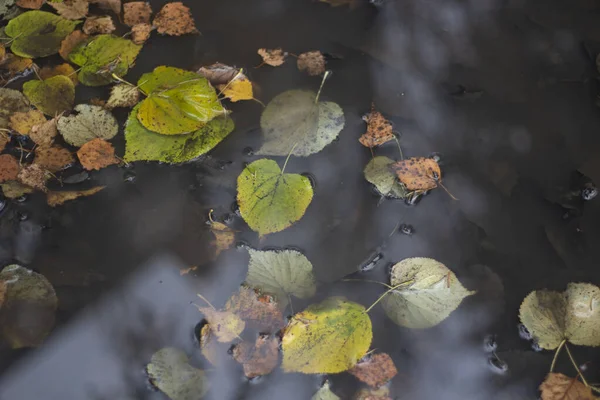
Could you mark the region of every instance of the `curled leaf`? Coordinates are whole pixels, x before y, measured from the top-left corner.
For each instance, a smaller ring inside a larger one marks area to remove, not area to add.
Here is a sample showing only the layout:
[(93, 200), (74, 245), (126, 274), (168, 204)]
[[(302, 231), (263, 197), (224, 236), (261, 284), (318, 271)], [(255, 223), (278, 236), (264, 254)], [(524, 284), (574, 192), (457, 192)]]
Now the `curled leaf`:
[(198, 74), (203, 76), (214, 86), (223, 85), (228, 83), (232, 81), (236, 76), (241, 75), (240, 70), (225, 64), (220, 63), (216, 63), (211, 65), (202, 67), (198, 70)]
[(189, 364), (189, 360), (185, 353), (178, 349), (174, 348), (164, 348), (155, 352), (146, 368), (151, 382), (155, 386), (172, 400), (197, 400), (205, 395), (208, 390), (209, 383), (203, 371), (194, 367)]
[(213, 365), (218, 365), (218, 359), (217, 351), (218, 349), (215, 336), (213, 334), (209, 324), (205, 324), (201, 329), (200, 338), (200, 346), (202, 355)]
[(58, 75), (45, 80), (34, 80), (23, 83), (23, 92), (30, 102), (46, 115), (53, 117), (71, 109), (75, 99), (75, 88), (72, 80), (62, 75)]
[(437, 162), (430, 158), (420, 157), (416, 157), (400, 161), (392, 165), (399, 179), (406, 187), (410, 191), (424, 191), (436, 188), (441, 178), (441, 171)]
[(324, 55), (319, 51), (310, 51), (299, 55), (297, 61), (297, 66), (300, 71), (305, 71), (311, 76), (315, 76), (322, 75), (325, 71), (325, 67), (326, 61)]
[(386, 119), (380, 112), (376, 111), (373, 104), (371, 112), (364, 117), (363, 118), (367, 124), (367, 132), (360, 137), (359, 141), (363, 146), (371, 148), (381, 145), (394, 139), (393, 128), (391, 122)]
[(47, 194), (47, 204), (52, 207), (64, 204), (65, 202), (70, 201), (76, 199), (80, 197), (85, 197), (90, 196), (99, 192), (105, 188), (104, 186), (101, 186), (86, 190), (74, 191), (49, 191)]
[(262, 335), (257, 338), (255, 343), (251, 344), (247, 342), (242, 342), (235, 346), (233, 350), (233, 358), (243, 366), (245, 376), (249, 379), (269, 374), (277, 366), (279, 359), (279, 342), (277, 338)]
[(75, 107), (76, 114), (60, 118), (57, 123), (59, 131), (67, 143), (79, 147), (96, 138), (108, 140), (114, 137), (118, 132), (118, 124), (113, 115), (102, 107), (84, 104), (80, 104)]
[(152, 24), (157, 28), (158, 33), (173, 36), (178, 36), (186, 34), (197, 33), (197, 31), (194, 20), (189, 8), (181, 2), (166, 3), (156, 16)]

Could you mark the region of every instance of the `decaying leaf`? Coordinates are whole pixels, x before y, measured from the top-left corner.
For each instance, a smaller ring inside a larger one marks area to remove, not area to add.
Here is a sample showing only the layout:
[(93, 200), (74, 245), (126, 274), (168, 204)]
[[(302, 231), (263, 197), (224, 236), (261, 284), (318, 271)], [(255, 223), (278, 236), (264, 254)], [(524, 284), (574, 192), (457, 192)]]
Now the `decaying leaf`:
[(71, 109), (75, 99), (75, 89), (72, 79), (62, 75), (58, 75), (45, 80), (32, 80), (24, 83), (23, 88), (23, 92), (30, 102), (46, 115), (53, 117)]
[(600, 287), (587, 283), (569, 283), (564, 293), (545, 290), (533, 291), (526, 297), (520, 307), (520, 317), (521, 321), (537, 341), (540, 347), (549, 350), (557, 348), (564, 339), (576, 345), (591, 346), (600, 346)]
[(544, 381), (539, 388), (542, 400), (597, 400), (597, 397), (594, 396), (590, 388), (586, 386), (575, 377), (569, 377), (559, 373), (549, 373)]
[(263, 63), (275, 67), (279, 66), (284, 63), (288, 53), (283, 51), (281, 48), (275, 49), (270, 49), (262, 48), (258, 50), (258, 54), (262, 57)]
[(227, 84), (223, 84), (218, 86), (218, 88), (225, 97), (229, 99), (233, 102), (244, 100), (253, 100), (253, 88), (252, 83), (247, 77), (243, 75), (239, 75)]
[(214, 258), (216, 259), (222, 251), (229, 249), (234, 244), (235, 238), (235, 231), (230, 228), (226, 225), (220, 222), (211, 221), (211, 230), (214, 236), (215, 236), (215, 240), (211, 242), (211, 246), (215, 247), (215, 251)]
[(4, 303), (0, 309), (0, 328), (5, 340), (15, 349), (26, 347), (34, 347), (40, 345), (54, 326), (55, 314), (58, 302), (54, 289), (48, 280), (42, 275), (21, 266), (13, 264), (4, 267), (0, 273), (0, 279), (6, 286)]
[(385, 353), (378, 353), (380, 354), (370, 355), (360, 361), (351, 369), (348, 372), (356, 377), (370, 386), (377, 388), (383, 385), (391, 379), (397, 374), (397, 370), (391, 357)]
[(134, 107), (139, 101), (140, 94), (139, 90), (135, 87), (130, 85), (121, 83), (116, 85), (111, 89), (111, 93), (109, 98), (106, 104), (106, 108), (111, 109), (119, 107)]
[(393, 266), (391, 274), (391, 286), (398, 287), (384, 297), (382, 304), (385, 312), (396, 324), (413, 329), (423, 329), (433, 327), (447, 318), (460, 304), (464, 298), (475, 293), (464, 288), (453, 272), (440, 262), (430, 258), (415, 257), (405, 259)]
[(59, 75), (63, 75), (67, 77), (72, 80), (74, 85), (78, 84), (77, 72), (75, 70), (71, 65), (67, 63), (62, 64), (58, 65), (50, 67), (50, 66), (43, 67), (39, 72), (39, 77), (43, 80)]
[(217, 354), (217, 344), (215, 341), (216, 339), (209, 325), (205, 324), (201, 330), (199, 341), (202, 355), (213, 365), (217, 366), (219, 358)]
[(47, 0), (17, 0), (16, 3), (19, 7), (27, 9), (40, 9), (45, 2)]
[(149, 38), (152, 31), (152, 25), (148, 24), (138, 24), (133, 26), (131, 30), (131, 36), (133, 43), (140, 45), (146, 42)]
[(325, 381), (324, 383), (318, 391), (312, 396), (311, 400), (341, 400), (340, 397), (331, 391), (330, 385), (329, 381)]
[(123, 6), (124, 19), (124, 23), (129, 26), (132, 27), (139, 24), (149, 24), (152, 11), (150, 3), (143, 1), (136, 1), (132, 2), (126, 3)]
[(108, 142), (100, 138), (96, 138), (84, 144), (77, 152), (78, 159), (83, 167), (88, 170), (99, 170), (111, 165), (117, 164), (120, 162), (115, 155), (114, 147)]
[(353, 398), (353, 400), (394, 400), (390, 395), (390, 391), (388, 387), (382, 387), (377, 389), (367, 388), (363, 388), (359, 389)]
[(269, 374), (277, 366), (279, 359), (279, 340), (275, 337), (261, 335), (256, 339), (256, 343), (252, 344), (247, 342), (242, 342), (236, 345), (233, 350), (233, 358), (243, 366), (245, 376), (249, 379)]
[(25, 185), (41, 191), (46, 192), (46, 182), (49, 178), (47, 170), (46, 170), (37, 164), (32, 164), (23, 168), (18, 172), (17, 178), (19, 182)]
[(21, 57), (11, 53), (7, 53), (4, 57), (0, 62), (0, 81), (6, 84), (16, 78), (28, 75), (33, 69), (33, 63), (32, 59), (28, 58)]
[(364, 170), (365, 179), (369, 182), (374, 185), (380, 194), (387, 197), (398, 198), (402, 199), (407, 197), (409, 193), (404, 185), (400, 183), (396, 175), (392, 171), (391, 167), (395, 161), (387, 157), (381, 156), (376, 156), (370, 160)]
[(362, 118), (367, 124), (367, 132), (362, 135), (359, 139), (359, 141), (363, 146), (371, 148), (381, 145), (392, 140), (394, 140), (393, 127), (392, 123), (385, 118), (381, 113), (375, 110), (374, 103), (372, 106), (371, 112)]
[(299, 55), (297, 61), (297, 66), (300, 71), (305, 71), (311, 76), (315, 76), (322, 75), (325, 71), (325, 67), (326, 61), (324, 55), (319, 51), (310, 51)]
[(219, 311), (209, 307), (199, 307), (200, 312), (204, 314), (212, 331), (219, 342), (228, 343), (239, 337), (239, 336), (245, 327), (245, 323), (240, 317), (233, 313), (228, 311)]
[(284, 230), (302, 217), (312, 200), (313, 196), (313, 189), (309, 179), (303, 175), (283, 173), (275, 161), (267, 159), (260, 159), (249, 164), (238, 177), (237, 184), (237, 199), (241, 215), (251, 229), (258, 232), (260, 236)]
[(41, 111), (35, 110), (30, 110), (26, 112), (17, 112), (10, 116), (10, 128), (22, 135), (28, 135), (33, 126), (45, 123), (46, 119)]
[(53, 207), (64, 204), (65, 202), (70, 201), (76, 199), (80, 197), (85, 197), (90, 196), (99, 192), (105, 188), (105, 186), (101, 186), (86, 190), (74, 191), (49, 191), (47, 194), (47, 202), (49, 206)]
[(9, 129), (10, 117), (14, 112), (27, 112), (30, 108), (29, 102), (25, 96), (20, 92), (14, 89), (0, 88), (0, 129)]
[(17, 181), (8, 181), (10, 182), (1, 183), (0, 186), (2, 188), (2, 192), (5, 197), (11, 199), (16, 199), (26, 194), (32, 193), (33, 189), (29, 187), (24, 185)]
[(83, 32), (88, 35), (105, 34), (109, 34), (116, 30), (112, 17), (108, 16), (89, 16), (85, 21), (82, 28)]
[(6, 182), (11, 181), (17, 179), (20, 168), (19, 162), (16, 158), (9, 154), (2, 154), (0, 157), (0, 182)]
[(239, 75), (243, 75), (241, 70), (222, 63), (215, 63), (208, 66), (204, 66), (200, 68), (197, 72), (201, 75), (205, 77), (213, 86), (217, 86), (226, 84), (230, 82)]
[(64, 18), (71, 20), (76, 20), (81, 19), (87, 16), (89, 8), (89, 4), (88, 0), (65, 0), (61, 2), (47, 2), (52, 7)]
[(113, 115), (102, 107), (84, 104), (80, 104), (75, 107), (77, 114), (59, 118), (57, 125), (59, 131), (67, 143), (79, 147), (95, 138), (99, 138), (107, 140), (112, 139), (118, 132), (118, 124)]
[(51, 172), (56, 172), (61, 170), (75, 161), (74, 157), (69, 150), (60, 146), (55, 145), (48, 147), (41, 147), (36, 148), (35, 153), (34, 164), (36, 164)]
[(267, 106), (262, 113), (260, 122), (265, 141), (262, 147), (257, 151), (257, 155), (268, 155), (287, 156), (291, 151), (292, 155), (305, 157), (320, 151), (337, 138), (345, 124), (344, 112), (338, 104), (331, 102), (319, 102), (314, 92), (302, 90), (291, 90), (282, 93), (275, 97)]
[(419, 157), (412, 158), (400, 161), (392, 165), (399, 179), (406, 187), (410, 191), (424, 191), (436, 188), (441, 180), (441, 171), (437, 162), (431, 158)]
[(209, 383), (203, 371), (194, 367), (189, 364), (189, 360), (186, 354), (180, 350), (175, 348), (164, 348), (154, 353), (150, 362), (146, 367), (151, 383), (161, 391), (167, 395), (171, 400), (197, 400), (204, 396), (208, 390)]
[(251, 288), (245, 286), (241, 286), (238, 293), (232, 295), (225, 305), (224, 310), (234, 313), (238, 316), (249, 326), (254, 328), (262, 333), (275, 333), (285, 326), (282, 312), (271, 296), (265, 295), (261, 295)]
[(196, 28), (194, 20), (189, 8), (185, 6), (182, 2), (172, 2), (164, 5), (154, 19), (153, 24), (157, 29), (158, 33), (173, 36), (178, 36), (186, 34), (197, 33), (198, 31)]
[(321, 303), (312, 305), (305, 310), (293, 316), (284, 332), (282, 340), (283, 360), (282, 367), (285, 372), (297, 372), (318, 374), (343, 372), (353, 367), (367, 352), (371, 344), (372, 336), (371, 320), (362, 305), (349, 301), (342, 297), (330, 297)]
[(49, 147), (54, 141), (54, 139), (58, 133), (57, 126), (57, 122), (56, 118), (46, 121), (41, 124), (33, 126), (29, 133), (29, 137), (38, 145), (44, 147)]
[(60, 45), (59, 53), (62, 58), (69, 61), (69, 55), (73, 49), (83, 42), (87, 40), (89, 36), (84, 33), (80, 30), (75, 30), (63, 39)]

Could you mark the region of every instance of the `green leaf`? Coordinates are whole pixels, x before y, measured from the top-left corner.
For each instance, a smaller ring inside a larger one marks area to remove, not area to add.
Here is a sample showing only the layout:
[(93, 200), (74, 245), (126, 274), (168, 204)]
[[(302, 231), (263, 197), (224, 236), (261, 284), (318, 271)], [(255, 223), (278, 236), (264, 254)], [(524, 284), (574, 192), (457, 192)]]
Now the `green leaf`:
[(263, 146), (258, 150), (257, 155), (268, 155), (285, 156), (294, 148), (292, 154), (296, 156), (308, 156), (322, 150), (337, 137), (343, 128), (345, 123), (343, 111), (338, 104), (331, 102), (316, 102), (316, 95), (313, 91), (297, 90), (289, 90), (275, 97), (267, 106), (262, 114), (260, 123), (265, 139)]
[(208, 389), (209, 383), (203, 371), (194, 367), (189, 364), (189, 359), (183, 351), (175, 348), (163, 348), (155, 353), (152, 357), (150, 362), (147, 366), (147, 371), (152, 383), (172, 400), (196, 400), (204, 396)]
[(391, 171), (390, 167), (395, 161), (387, 157), (381, 156), (376, 156), (367, 165), (364, 170), (365, 179), (376, 187), (377, 190), (384, 196), (403, 199), (408, 196), (408, 192), (403, 184), (399, 182), (395, 173)]
[(118, 124), (115, 118), (110, 112), (99, 106), (83, 104), (80, 104), (75, 107), (76, 114), (59, 118), (57, 124), (58, 129), (66, 142), (74, 146), (80, 147), (91, 140), (97, 138), (108, 140), (114, 137), (118, 132)]
[(331, 391), (329, 381), (325, 381), (325, 382), (319, 390), (312, 396), (311, 400), (340, 400), (340, 398)]
[(142, 125), (151, 131), (167, 135), (183, 134), (197, 131), (212, 119), (225, 113), (224, 109), (220, 103), (216, 92), (207, 79), (195, 73), (171, 67), (159, 66), (151, 73), (144, 74), (138, 81), (138, 85), (148, 96), (141, 104), (137, 116)]
[(292, 295), (304, 299), (312, 297), (315, 293), (316, 287), (312, 263), (301, 253), (294, 250), (268, 251), (261, 251), (248, 248), (250, 257), (246, 282), (248, 285), (258, 289), (265, 293), (275, 296), (278, 304), (284, 309), (288, 302), (288, 295)]
[(30, 108), (29, 102), (25, 96), (20, 92), (16, 90), (4, 88), (0, 88), (0, 129), (8, 129), (10, 124), (10, 116), (17, 112), (27, 112)]
[(234, 130), (234, 121), (226, 115), (212, 120), (198, 130), (190, 134), (174, 135), (162, 135), (148, 130), (136, 119), (139, 105), (134, 108), (130, 114), (125, 127), (125, 135), (126, 143), (124, 159), (129, 162), (134, 161), (158, 161), (170, 163), (183, 163), (199, 157), (212, 149)]
[(386, 313), (396, 324), (413, 329), (423, 329), (435, 326), (447, 318), (460, 304), (464, 298), (476, 292), (466, 290), (458, 280), (453, 272), (444, 265), (433, 259), (416, 257), (405, 259), (393, 266), (391, 274), (391, 285), (396, 286), (406, 283), (388, 294), (383, 300), (383, 307)]
[(541, 348), (552, 350), (558, 347), (564, 339), (576, 345), (593, 346), (600, 346), (600, 287), (587, 283), (569, 283), (565, 292), (561, 293), (547, 290), (533, 291), (526, 297), (520, 307), (520, 317), (521, 321), (537, 341)]
[(79, 22), (75, 21), (70, 21), (51, 13), (42, 11), (35, 10), (26, 12), (11, 20), (8, 24), (5, 31), (6, 35), (13, 38), (11, 49), (14, 54), (23, 57), (34, 58), (47, 56), (58, 53), (62, 40), (73, 31)]
[(52, 117), (72, 109), (75, 98), (75, 87), (71, 79), (63, 75), (58, 75), (42, 81), (40, 80), (32, 80), (24, 83), (23, 88), (23, 92), (32, 104), (45, 114)]
[(365, 309), (362, 305), (349, 301), (342, 297), (330, 297), (321, 303), (312, 305), (305, 310), (293, 316), (284, 333), (282, 339), (283, 360), (282, 365), (283, 370), (287, 372), (297, 372), (318, 374), (343, 372), (351, 368), (367, 353), (372, 341), (372, 328), (371, 321)]
[(93, 36), (81, 43), (71, 51), (68, 57), (70, 61), (81, 67), (78, 78), (81, 83), (88, 86), (100, 86), (109, 84), (113, 81), (112, 74), (122, 77), (126, 75), (128, 71), (133, 65), (142, 47), (134, 43), (130, 40), (109, 34), (102, 34), (104, 35)]
[(299, 174), (284, 174), (275, 161), (267, 159), (260, 159), (248, 165), (239, 176), (237, 182), (237, 199), (241, 215), (248, 225), (261, 236), (271, 233), (282, 231), (300, 219), (304, 214), (313, 197), (313, 190), (309, 179)]

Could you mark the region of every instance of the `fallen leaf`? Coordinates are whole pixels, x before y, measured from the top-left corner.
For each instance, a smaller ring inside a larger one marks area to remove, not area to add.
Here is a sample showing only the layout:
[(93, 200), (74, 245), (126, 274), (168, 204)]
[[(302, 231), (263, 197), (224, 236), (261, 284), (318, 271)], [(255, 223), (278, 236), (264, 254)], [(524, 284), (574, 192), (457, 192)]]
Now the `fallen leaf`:
[(200, 341), (200, 346), (202, 355), (214, 366), (218, 365), (219, 358), (217, 354), (218, 347), (215, 341), (215, 337), (208, 323), (201, 328)]
[(124, 19), (124, 23), (129, 26), (132, 27), (139, 24), (149, 24), (152, 11), (150, 3), (143, 1), (136, 1), (132, 2), (126, 3), (123, 6)]
[(96, 138), (86, 143), (77, 151), (77, 155), (82, 166), (87, 170), (99, 170), (111, 165), (118, 164), (119, 160), (115, 156), (115, 152), (113, 146), (108, 142), (100, 138)]
[(121, 10), (122, 4), (121, 0), (88, 0), (89, 3), (94, 4), (98, 4), (100, 8), (107, 10), (109, 10), (118, 15), (119, 15)]
[(184, 268), (180, 269), (180, 276), (186, 275), (192, 272), (197, 270), (198, 268), (198, 266), (190, 266), (192, 267)]
[(311, 374), (326, 374), (343, 372), (353, 367), (366, 353), (371, 345), (372, 335), (371, 321), (365, 309), (362, 305), (349, 301), (342, 297), (331, 297), (318, 304), (313, 304), (303, 311), (294, 315), (285, 330), (282, 339), (283, 360), (282, 367), (285, 372), (299, 372)]
[(367, 124), (367, 132), (360, 137), (359, 141), (363, 146), (371, 148), (381, 145), (394, 139), (393, 128), (391, 122), (386, 119), (380, 112), (376, 111), (373, 105), (370, 113), (363, 118)]
[(239, 336), (245, 327), (245, 323), (240, 317), (233, 313), (228, 311), (219, 311), (209, 307), (199, 307), (200, 312), (204, 315), (212, 331), (219, 342), (228, 343), (239, 337)]
[(305, 71), (311, 76), (317, 76), (323, 74), (325, 71), (325, 58), (320, 51), (312, 51), (300, 54), (297, 59), (297, 66), (300, 71)]
[(24, 10), (16, 5), (14, 0), (4, 0), (0, 2), (0, 16), (3, 16), (2, 19), (8, 21), (15, 18), (25, 12)]
[(121, 83), (116, 85), (111, 89), (111, 93), (109, 98), (106, 104), (106, 108), (111, 109), (119, 107), (133, 107), (139, 102), (140, 94), (139, 90), (136, 87), (126, 84)]
[(62, 64), (58, 65), (50, 67), (50, 66), (43, 67), (39, 72), (39, 77), (43, 80), (45, 80), (55, 76), (62, 75), (67, 77), (72, 80), (74, 85), (78, 84), (77, 72), (75, 70), (71, 65), (67, 63)]
[(267, 159), (261, 159), (251, 163), (242, 171), (237, 180), (237, 199), (241, 216), (252, 230), (258, 232), (260, 236), (281, 231), (290, 226), (295, 222), (301, 219), (313, 198), (313, 189), (310, 181), (307, 177), (297, 174), (283, 173), (275, 161)]
[(109, 34), (116, 30), (112, 17), (108, 16), (89, 16), (85, 21), (82, 28), (83, 32), (88, 35), (105, 34)]
[(345, 125), (344, 112), (338, 104), (331, 102), (319, 102), (314, 92), (302, 90), (291, 90), (282, 93), (275, 97), (262, 112), (260, 124), (263, 132), (265, 142), (256, 154), (261, 155), (268, 155), (287, 156), (291, 151), (292, 155), (305, 157), (319, 152), (336, 139)]
[(77, 147), (82, 146), (93, 139), (98, 138), (108, 140), (113, 138), (118, 132), (118, 124), (113, 115), (102, 107), (84, 104), (80, 104), (75, 107), (76, 114), (59, 118), (57, 125), (59, 131), (67, 143)]
[(76, 47), (81, 43), (87, 40), (89, 36), (84, 33), (80, 30), (75, 30), (63, 39), (60, 45), (59, 53), (62, 58), (69, 61), (69, 55), (75, 47)]
[(241, 286), (238, 293), (232, 295), (225, 305), (224, 310), (234, 313), (244, 321), (246, 325), (254, 328), (262, 333), (275, 333), (285, 326), (284, 319), (280, 309), (270, 296), (262, 296), (251, 287)]
[(11, 45), (12, 52), (18, 56), (31, 58), (44, 57), (57, 53), (61, 45), (62, 40), (74, 30), (77, 24), (75, 21), (70, 21), (51, 13), (42, 11), (35, 10), (26, 12), (11, 20), (9, 22), (5, 29), (5, 34), (13, 39)]
[(416, 157), (400, 161), (392, 165), (399, 179), (406, 187), (410, 191), (426, 191), (436, 188), (441, 180), (441, 171), (437, 162), (430, 158), (420, 157)]
[(189, 8), (185, 6), (182, 2), (174, 2), (165, 4), (158, 14), (154, 18), (153, 24), (157, 29), (158, 33), (173, 36), (178, 36), (186, 34), (197, 33), (198, 31), (196, 28), (194, 20)]
[(48, 179), (48, 174), (46, 170), (37, 164), (32, 164), (25, 167), (20, 170), (17, 176), (19, 182), (25, 185), (41, 191), (46, 192), (46, 182)]
[(89, 4), (88, 0), (65, 0), (61, 2), (49, 2), (48, 4), (53, 8), (64, 18), (71, 20), (76, 20), (81, 19), (87, 16), (89, 9)]
[(153, 354), (150, 362), (146, 368), (151, 383), (157, 388), (165, 394), (172, 400), (197, 400), (204, 396), (208, 390), (209, 384), (205, 374), (202, 370), (195, 368), (189, 364), (189, 360), (186, 354), (180, 350), (175, 348), (164, 348)]
[(211, 242), (211, 246), (215, 248), (214, 260), (216, 259), (222, 251), (229, 249), (234, 244), (235, 238), (235, 231), (230, 228), (226, 225), (220, 222), (211, 221), (211, 230), (214, 236), (215, 236), (215, 240)]
[(242, 342), (236, 345), (233, 350), (233, 358), (243, 366), (245, 376), (250, 379), (260, 376), (267, 375), (275, 369), (279, 360), (279, 343), (278, 338), (261, 335), (256, 340), (256, 344), (251, 344), (247, 342)]
[(219, 85), (218, 88), (224, 96), (234, 102), (245, 100), (253, 100), (253, 87), (251, 81), (247, 77), (243, 76), (239, 76), (227, 84)]
[(61, 170), (73, 163), (76, 160), (69, 150), (59, 146), (55, 145), (50, 147), (38, 147), (35, 151), (35, 157), (33, 163), (38, 165), (51, 172), (56, 172)]
[(19, 7), (27, 9), (40, 9), (45, 2), (47, 0), (17, 0), (16, 3)]
[(0, 62), (0, 80), (7, 83), (16, 78), (28, 75), (32, 71), (33, 63), (32, 59), (18, 56), (8, 52)]
[(144, 43), (149, 39), (152, 29), (152, 25), (148, 24), (138, 24), (133, 26), (131, 31), (131, 35), (133, 43), (140, 45)]
[(367, 388), (363, 388), (359, 389), (353, 398), (355, 400), (394, 400), (390, 395), (390, 391), (388, 387), (382, 387), (377, 389)]
[(24, 83), (23, 88), (23, 92), (32, 104), (45, 114), (51, 117), (53, 117), (71, 109), (75, 99), (75, 89), (72, 79), (62, 75), (58, 75), (42, 81), (40, 80), (32, 80)]
[(595, 400), (597, 399), (593, 394), (590, 388), (586, 386), (575, 377), (573, 378), (567, 376), (560, 373), (549, 373), (544, 381), (539, 388), (542, 400)]
[(331, 391), (330, 384), (328, 380), (323, 383), (323, 384), (319, 390), (312, 396), (311, 400), (342, 400), (336, 394)]
[(17, 112), (10, 116), (10, 128), (22, 135), (28, 135), (33, 126), (45, 123), (46, 119), (41, 111), (35, 110), (30, 110), (26, 112)]
[(206, 78), (213, 86), (217, 86), (226, 84), (230, 82), (239, 75), (243, 75), (239, 69), (220, 63), (216, 63), (211, 65), (202, 67), (198, 70), (198, 74), (199, 74)]
[(29, 100), (20, 92), (14, 89), (0, 88), (0, 129), (8, 129), (10, 122), (10, 116), (16, 112), (27, 112), (30, 108)]
[(391, 286), (397, 288), (384, 297), (382, 304), (385, 312), (392, 321), (401, 326), (414, 329), (423, 329), (433, 327), (447, 318), (460, 304), (465, 297), (472, 295), (476, 292), (466, 290), (458, 280), (453, 272), (440, 262), (430, 258), (415, 257), (405, 259), (393, 266), (391, 273)]
[(16, 199), (26, 194), (32, 193), (33, 189), (20, 183), (17, 181), (8, 181), (10, 182), (1, 183), (0, 186), (2, 188), (2, 192), (5, 197), (11, 199)]
[(4, 150), (5, 146), (10, 142), (10, 138), (7, 134), (2, 132), (1, 134), (0, 132), (0, 152)]
[(47, 204), (52, 207), (64, 204), (65, 202), (70, 201), (76, 199), (80, 197), (85, 197), (90, 196), (99, 192), (105, 188), (103, 185), (99, 187), (95, 187), (91, 189), (86, 190), (74, 191), (49, 191), (47, 194)]
[(348, 372), (356, 377), (361, 381), (373, 387), (377, 388), (383, 385), (391, 379), (397, 374), (397, 370), (391, 357), (385, 353), (378, 353), (380, 354), (371, 355), (360, 361), (351, 369)]
[(600, 287), (587, 283), (569, 283), (564, 293), (546, 290), (532, 291), (524, 300), (520, 307), (520, 320), (536, 340), (540, 347), (549, 350), (556, 349), (560, 344), (564, 340), (576, 345), (591, 346), (600, 346)]
[(20, 169), (19, 163), (17, 159), (11, 155), (7, 154), (2, 154), (0, 157), (0, 182), (4, 182), (11, 181), (17, 179), (18, 174)]
[(41, 124), (33, 126), (29, 133), (29, 137), (39, 146), (45, 147), (49, 147), (54, 141), (54, 139), (58, 133), (57, 126), (57, 122), (56, 118), (46, 121)]
[(365, 179), (369, 182), (374, 185), (380, 194), (387, 197), (405, 199), (409, 194), (409, 193), (404, 185), (399, 181), (397, 177), (392, 171), (391, 167), (395, 161), (387, 157), (381, 156), (376, 156), (370, 160), (364, 170)]
[(281, 48), (275, 49), (270, 49), (262, 48), (258, 50), (258, 54), (262, 57), (263, 63), (275, 67), (279, 66), (284, 63), (288, 53), (283, 51)]

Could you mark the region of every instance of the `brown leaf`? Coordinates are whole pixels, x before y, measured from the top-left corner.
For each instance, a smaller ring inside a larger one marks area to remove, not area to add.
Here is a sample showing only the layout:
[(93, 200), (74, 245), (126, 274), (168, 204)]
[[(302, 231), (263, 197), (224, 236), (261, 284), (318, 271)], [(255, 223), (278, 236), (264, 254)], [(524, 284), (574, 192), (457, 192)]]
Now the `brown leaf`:
[(46, 121), (41, 124), (33, 126), (29, 133), (29, 137), (38, 145), (42, 147), (49, 147), (54, 141), (54, 139), (58, 133), (57, 128), (57, 122), (56, 118)]
[(234, 244), (235, 238), (235, 232), (226, 225), (220, 222), (211, 222), (211, 230), (215, 237), (215, 240), (211, 242), (211, 246), (215, 247), (215, 253), (214, 257), (215, 259), (219, 256), (221, 252), (230, 248)]
[(82, 28), (84, 33), (89, 35), (100, 34), (108, 34), (114, 31), (116, 28), (113, 22), (112, 17), (108, 16), (91, 16), (86, 19)]
[(247, 378), (252, 378), (269, 374), (277, 366), (279, 359), (279, 341), (277, 337), (261, 336), (256, 339), (256, 343), (252, 344), (247, 342), (242, 342), (235, 346), (233, 350), (233, 358), (243, 365), (244, 373)]
[(62, 2), (49, 2), (48, 4), (56, 10), (63, 18), (71, 20), (75, 20), (83, 18), (88, 14), (89, 8), (89, 4), (88, 0), (65, 0)]
[(80, 197), (85, 197), (90, 196), (97, 193), (105, 188), (104, 186), (100, 186), (91, 189), (78, 191), (61, 191), (57, 192), (51, 191), (47, 193), (47, 202), (49, 206), (53, 207), (64, 204), (65, 202), (76, 199)]
[(281, 48), (275, 49), (270, 49), (262, 48), (257, 51), (263, 60), (263, 63), (271, 66), (276, 67), (282, 65), (285, 61), (286, 56), (287, 58), (288, 53), (283, 51)]
[(46, 192), (46, 182), (48, 178), (48, 174), (46, 170), (37, 164), (31, 164), (31, 165), (24, 167), (18, 174), (17, 178), (21, 183), (25, 185), (41, 191)]
[(4, 154), (0, 156), (0, 182), (5, 182), (17, 179), (18, 174), (20, 169), (19, 161), (14, 157), (8, 154)]
[(46, 119), (43, 113), (37, 110), (30, 110), (26, 112), (16, 112), (10, 116), (10, 128), (22, 135), (28, 135), (33, 127), (33, 126), (45, 123)]
[(211, 364), (216, 366), (219, 359), (217, 353), (218, 345), (216, 342), (216, 338), (211, 329), (208, 323), (202, 327), (199, 341), (202, 355), (208, 360)]
[(119, 13), (120, 15), (121, 8), (121, 4), (122, 4), (121, 0), (88, 0), (90, 4), (98, 4), (100, 8), (111, 11), (118, 15)]
[(31, 9), (40, 9), (45, 2), (45, 0), (17, 0), (16, 4), (20, 7), (22, 8)]
[(299, 55), (297, 61), (297, 66), (300, 71), (305, 71), (311, 76), (315, 76), (323, 74), (325, 71), (325, 58), (320, 51), (310, 51)]
[(214, 86), (225, 84), (229, 83), (232, 80), (240, 73), (240, 69), (235, 68), (221, 63), (216, 63), (211, 65), (200, 68), (197, 72), (201, 75), (208, 79), (210, 83)]
[(360, 137), (359, 141), (363, 146), (371, 148), (378, 146), (394, 139), (393, 128), (391, 122), (386, 119), (380, 112), (376, 111), (373, 105), (370, 113), (363, 118), (367, 124), (367, 132)]
[(351, 369), (348, 372), (367, 384), (373, 387), (379, 387), (383, 385), (391, 379), (397, 374), (397, 370), (391, 357), (385, 353), (380, 353), (375, 355), (369, 356), (362, 360), (361, 360)]
[(152, 11), (150, 3), (142, 1), (136, 1), (127, 3), (123, 4), (124, 19), (124, 23), (129, 26), (132, 27), (139, 24), (149, 24)]
[(88, 36), (80, 30), (75, 30), (68, 35), (61, 43), (59, 51), (60, 56), (67, 61), (70, 53), (73, 49), (83, 41), (87, 40)]
[(39, 71), (39, 75), (42, 81), (55, 76), (62, 75), (66, 76), (72, 80), (75, 86), (79, 83), (78, 81), (77, 74), (75, 70), (69, 63), (65, 63), (55, 66), (48, 66), (44, 67)]
[(49, 147), (38, 147), (35, 151), (35, 157), (33, 163), (38, 165), (51, 172), (57, 172), (75, 161), (74, 157), (68, 149), (56, 145)]
[(119, 160), (115, 157), (113, 145), (103, 139), (97, 138), (86, 143), (78, 150), (77, 155), (83, 167), (88, 170), (99, 170), (113, 164), (118, 164)]
[(253, 289), (245, 286), (241, 286), (238, 293), (232, 295), (225, 305), (224, 310), (232, 312), (237, 315), (249, 325), (264, 333), (275, 333), (285, 326), (283, 316), (280, 309), (271, 296), (263, 295), (262, 296)]
[(410, 191), (426, 191), (437, 187), (438, 183), (441, 179), (441, 171), (437, 162), (431, 158), (419, 157), (415, 157), (392, 164), (392, 168), (396, 173), (399, 179), (406, 187)]
[(9, 81), (17, 76), (17, 75), (24, 74), (32, 68), (33, 64), (32, 59), (20, 57), (11, 53), (7, 53), (0, 63), (0, 79), (3, 81)]
[(576, 378), (569, 377), (560, 373), (549, 373), (544, 381), (539, 388), (542, 400), (595, 400), (597, 399), (592, 393), (591, 389), (585, 385)]
[(141, 23), (143, 24), (138, 24), (132, 27), (131, 32), (131, 38), (134, 43), (139, 45), (145, 43), (149, 38), (153, 27), (149, 24)]
[(194, 20), (189, 8), (181, 2), (166, 3), (165, 5), (156, 16), (152, 24), (157, 28), (158, 33), (174, 36), (178, 36), (198, 32), (195, 26)]
[(204, 315), (209, 325), (212, 332), (216, 337), (219, 342), (228, 343), (239, 337), (239, 334), (245, 329), (245, 323), (234, 313), (227, 311), (219, 311), (209, 307), (199, 307), (199, 311)]

